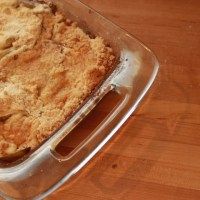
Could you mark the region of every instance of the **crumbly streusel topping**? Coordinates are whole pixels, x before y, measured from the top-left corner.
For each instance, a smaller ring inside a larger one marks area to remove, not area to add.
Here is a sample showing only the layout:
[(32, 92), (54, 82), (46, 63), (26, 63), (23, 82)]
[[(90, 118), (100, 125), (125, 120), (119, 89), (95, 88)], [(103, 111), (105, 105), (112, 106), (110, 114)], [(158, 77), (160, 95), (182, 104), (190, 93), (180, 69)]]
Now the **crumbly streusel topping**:
[(11, 154), (19, 150), (29, 147), (34, 148), (44, 140), (64, 122), (81, 104), (100, 82), (113, 65), (115, 57), (113, 55), (112, 49), (106, 46), (102, 38), (98, 37), (92, 39), (79, 28), (76, 24), (69, 21), (59, 12), (53, 13), (47, 4), (36, 3), (33, 5), (27, 5), (16, 0), (1, 0), (0, 3), (0, 156)]

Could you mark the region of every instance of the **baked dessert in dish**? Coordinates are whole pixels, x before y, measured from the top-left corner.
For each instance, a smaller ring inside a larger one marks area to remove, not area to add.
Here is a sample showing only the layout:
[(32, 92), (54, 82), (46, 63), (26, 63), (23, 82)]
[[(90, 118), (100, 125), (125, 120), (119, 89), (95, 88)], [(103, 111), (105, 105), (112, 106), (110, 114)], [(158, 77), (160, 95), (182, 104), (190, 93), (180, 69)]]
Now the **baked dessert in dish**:
[(114, 66), (115, 57), (111, 48), (107, 46), (101, 37), (92, 38), (87, 34), (73, 22), (66, 18), (61, 12), (57, 11), (48, 3), (37, 1), (1, 0), (0, 3), (0, 156), (6, 156), (29, 147), (33, 149), (39, 145), (55, 131), (77, 110), (84, 101), (100, 83)]

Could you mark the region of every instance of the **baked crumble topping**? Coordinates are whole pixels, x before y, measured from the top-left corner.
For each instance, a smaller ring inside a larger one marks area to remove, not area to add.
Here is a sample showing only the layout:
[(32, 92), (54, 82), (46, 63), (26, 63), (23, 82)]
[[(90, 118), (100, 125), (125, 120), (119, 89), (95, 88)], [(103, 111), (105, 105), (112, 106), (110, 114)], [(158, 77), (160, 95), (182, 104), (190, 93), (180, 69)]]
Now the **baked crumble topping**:
[(113, 54), (112, 49), (106, 46), (103, 39), (99, 37), (91, 38), (81, 29), (74, 23), (67, 19), (59, 11), (53, 12), (50, 6), (44, 3), (25, 3), (15, 0), (1, 0), (0, 3), (0, 156), (11, 154), (28, 147), (34, 148), (47, 138), (64, 123), (67, 118), (72, 114), (91, 93), (95, 88), (103, 79), (108, 72), (113, 66), (115, 58)]

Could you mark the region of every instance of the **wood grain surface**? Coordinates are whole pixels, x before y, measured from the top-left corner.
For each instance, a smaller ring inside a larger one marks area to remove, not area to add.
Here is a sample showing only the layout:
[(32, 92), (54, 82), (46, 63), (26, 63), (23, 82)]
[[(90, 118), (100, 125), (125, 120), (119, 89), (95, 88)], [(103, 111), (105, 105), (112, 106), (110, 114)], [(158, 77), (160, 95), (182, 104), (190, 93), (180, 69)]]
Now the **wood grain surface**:
[[(73, 181), (64, 185), (50, 196), (47, 200), (58, 200), (62, 199), (67, 200), (138, 200), (200, 200), (200, 0), (194, 0), (108, 0), (81, 0), (99, 12), (134, 35), (141, 40), (155, 52), (160, 62), (160, 70), (155, 83), (149, 94), (139, 109), (135, 112), (112, 140), (76, 177)], [(105, 115), (107, 111), (103, 105), (99, 105), (85, 124), (83, 123), (79, 129), (76, 138), (73, 138), (70, 143), (75, 143), (78, 138), (91, 130)], [(112, 106), (109, 97), (106, 103), (107, 107)], [(62, 146), (63, 149), (68, 148), (67, 141)]]

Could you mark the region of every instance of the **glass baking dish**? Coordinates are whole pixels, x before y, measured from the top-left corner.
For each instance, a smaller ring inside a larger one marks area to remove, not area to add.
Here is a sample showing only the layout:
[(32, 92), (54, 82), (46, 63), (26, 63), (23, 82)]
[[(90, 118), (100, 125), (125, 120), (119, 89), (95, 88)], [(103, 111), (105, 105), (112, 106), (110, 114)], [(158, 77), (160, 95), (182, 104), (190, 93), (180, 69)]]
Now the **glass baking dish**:
[[(104, 81), (101, 85), (71, 118), (55, 133), (46, 141), (42, 145), (19, 161), (0, 168), (0, 194), (3, 198), (10, 199), (42, 199), (54, 191), (65, 182), (67, 181), (83, 167), (111, 138), (134, 111), (152, 84), (157, 74), (159, 66), (158, 62), (154, 54), (144, 45), (132, 36), (84, 4), (77, 0), (54, 0), (53, 2), (72, 20), (78, 22), (79, 26), (84, 29), (87, 33), (101, 36), (114, 50), (119, 59), (116, 67), (108, 77)], [(89, 136), (74, 149), (71, 153), (66, 156), (62, 156), (55, 152), (55, 148), (70, 132), (97, 104), (107, 93), (112, 90), (116, 91), (120, 95), (122, 100), (117, 104), (109, 114), (92, 132)]]

